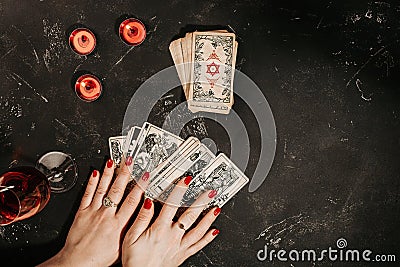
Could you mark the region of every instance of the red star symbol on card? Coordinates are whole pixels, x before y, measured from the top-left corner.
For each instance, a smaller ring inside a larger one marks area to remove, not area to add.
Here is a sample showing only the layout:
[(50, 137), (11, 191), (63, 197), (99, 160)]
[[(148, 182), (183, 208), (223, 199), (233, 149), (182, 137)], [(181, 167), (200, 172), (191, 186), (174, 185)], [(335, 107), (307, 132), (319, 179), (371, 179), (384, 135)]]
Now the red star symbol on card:
[(213, 63), (207, 65), (207, 69), (206, 73), (210, 74), (212, 76), (216, 75), (214, 74), (219, 74), (219, 65), (215, 64), (215, 62), (211, 62)]

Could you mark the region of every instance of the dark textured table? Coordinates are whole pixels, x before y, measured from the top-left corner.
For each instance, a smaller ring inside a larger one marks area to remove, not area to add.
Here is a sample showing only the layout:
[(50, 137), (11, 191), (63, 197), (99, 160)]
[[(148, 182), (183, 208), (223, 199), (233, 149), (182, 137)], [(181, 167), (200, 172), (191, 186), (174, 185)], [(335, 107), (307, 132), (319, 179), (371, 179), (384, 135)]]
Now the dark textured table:
[[(182, 1), (55, 1), (44, 0), (20, 1), (2, 0), (0, 6), (0, 169), (4, 171), (13, 165), (33, 164), (40, 155), (51, 150), (61, 150), (72, 154), (78, 163), (80, 176), (77, 185), (67, 193), (53, 194), (49, 203), (41, 213), (32, 218), (0, 229), (0, 266), (37, 264), (57, 252), (63, 245), (91, 168), (100, 168), (108, 155), (107, 137), (120, 134), (125, 110), (136, 89), (152, 75), (173, 64), (168, 49), (172, 39), (197, 25), (228, 25), (236, 32), (239, 43), (237, 67), (257, 83), (271, 106), (277, 127), (277, 150), (273, 166), (265, 182), (255, 193), (249, 193), (246, 188), (225, 206), (216, 224), (222, 232), (213, 243), (188, 260), (185, 266), (265, 266), (272, 263), (258, 261), (256, 253), (266, 245), (271, 249), (325, 249), (336, 246), (337, 239), (345, 238), (351, 249), (370, 249), (375, 254), (392, 254), (400, 257), (399, 236), (400, 204), (400, 126), (400, 90), (400, 2), (354, 1)], [(131, 49), (120, 41), (115, 31), (116, 21), (126, 13), (142, 19), (148, 30), (148, 37), (142, 45)], [(102, 79), (104, 93), (95, 103), (84, 103), (77, 98), (70, 85), (77, 71), (90, 71)], [(94, 54), (84, 57), (76, 56), (67, 45), (68, 29), (79, 22), (93, 30), (99, 41)], [(245, 173), (251, 178), (259, 158), (259, 136), (257, 123), (246, 105), (238, 97), (233, 108), (243, 118), (251, 138), (251, 158)], [(197, 124), (205, 126), (204, 137), (212, 137), (220, 150), (229, 154), (223, 129), (210, 120), (198, 120), (185, 126), (181, 133), (182, 138), (194, 133)], [(161, 125), (166, 114), (158, 111), (156, 104), (148, 121)], [(175, 105), (183, 100), (181, 89), (177, 88), (172, 92)], [(332, 261), (304, 263), (304, 266), (327, 266)], [(275, 260), (272, 265), (291, 266), (289, 262)], [(361, 266), (366, 263), (348, 263)]]

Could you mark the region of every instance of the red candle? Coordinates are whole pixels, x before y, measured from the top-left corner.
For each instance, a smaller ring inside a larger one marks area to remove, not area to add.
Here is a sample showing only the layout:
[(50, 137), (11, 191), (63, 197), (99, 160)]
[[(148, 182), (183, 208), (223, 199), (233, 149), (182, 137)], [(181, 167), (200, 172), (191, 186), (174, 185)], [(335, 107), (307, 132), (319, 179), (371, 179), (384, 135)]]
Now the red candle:
[(139, 20), (134, 18), (130, 18), (125, 20), (120, 24), (119, 31), (119, 35), (122, 40), (127, 44), (129, 45), (136, 46), (140, 44), (145, 40), (146, 36), (146, 30), (144, 24)]
[(94, 49), (96, 45), (96, 38), (95, 36), (89, 29), (85, 28), (76, 28), (70, 35), (69, 40), (69, 44), (73, 51), (80, 55), (87, 55), (91, 53)]
[(85, 75), (80, 76), (77, 80), (75, 84), (75, 90), (78, 97), (83, 100), (89, 102), (91, 102), (97, 99), (101, 94), (102, 90), (102, 86), (98, 78), (93, 75), (89, 74), (85, 74)]

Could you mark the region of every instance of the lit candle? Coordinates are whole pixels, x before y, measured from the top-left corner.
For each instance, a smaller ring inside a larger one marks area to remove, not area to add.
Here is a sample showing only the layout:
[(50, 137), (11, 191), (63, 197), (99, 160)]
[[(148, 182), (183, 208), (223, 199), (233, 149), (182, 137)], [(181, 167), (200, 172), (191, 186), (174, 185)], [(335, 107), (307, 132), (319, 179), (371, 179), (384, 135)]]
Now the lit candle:
[(130, 18), (125, 20), (120, 24), (119, 31), (119, 35), (122, 40), (127, 44), (129, 45), (136, 46), (140, 44), (145, 40), (146, 36), (146, 30), (144, 25), (140, 20), (132, 18)]
[(83, 100), (89, 102), (91, 102), (97, 99), (98, 99), (102, 92), (102, 86), (98, 78), (93, 75), (89, 74), (85, 74), (85, 75), (80, 76), (77, 80), (75, 84), (75, 90), (78, 97)]
[(76, 28), (70, 35), (69, 40), (69, 44), (73, 51), (80, 55), (87, 55), (91, 53), (94, 49), (96, 45), (96, 38), (95, 36), (89, 29), (85, 28)]

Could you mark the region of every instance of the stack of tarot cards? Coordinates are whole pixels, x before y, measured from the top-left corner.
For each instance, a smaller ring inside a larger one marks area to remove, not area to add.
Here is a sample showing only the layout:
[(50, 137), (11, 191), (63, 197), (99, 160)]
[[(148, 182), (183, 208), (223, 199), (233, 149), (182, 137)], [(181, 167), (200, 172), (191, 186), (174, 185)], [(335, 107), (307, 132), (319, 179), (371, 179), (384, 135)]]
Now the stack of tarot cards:
[(131, 179), (136, 181), (141, 178), (146, 177), (149, 181), (149, 185), (146, 190), (146, 195), (151, 198), (164, 202), (174, 187), (178, 179), (188, 175), (192, 175), (192, 180), (181, 202), (181, 206), (190, 206), (200, 194), (207, 190), (216, 190), (216, 195), (206, 208), (217, 205), (221, 207), (233, 197), (249, 180), (237, 166), (224, 154), (215, 155), (203, 144), (195, 137), (190, 137), (185, 140), (171, 133), (149, 123), (145, 122), (142, 127), (132, 127), (126, 136), (109, 137), (109, 145), (111, 157), (118, 166), (125, 162), (133, 162), (129, 165), (131, 173)]
[(230, 33), (224, 30), (216, 30), (218, 31), (197, 32), (189, 33), (183, 38), (175, 40), (171, 43), (169, 49), (178, 73), (188, 104), (188, 109), (195, 113), (199, 111), (228, 114), (234, 102), (233, 97), (233, 83), (238, 43), (237, 43), (234, 33)]

